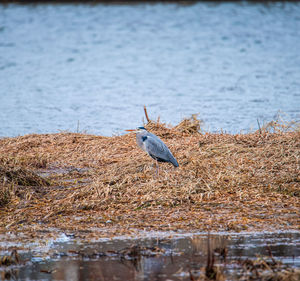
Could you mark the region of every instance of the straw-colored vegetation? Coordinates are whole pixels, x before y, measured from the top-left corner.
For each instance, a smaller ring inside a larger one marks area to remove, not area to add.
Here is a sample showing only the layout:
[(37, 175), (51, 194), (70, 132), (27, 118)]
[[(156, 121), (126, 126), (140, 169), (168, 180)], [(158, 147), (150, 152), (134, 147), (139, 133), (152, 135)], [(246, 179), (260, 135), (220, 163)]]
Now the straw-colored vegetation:
[(170, 129), (163, 124), (150, 121), (146, 126), (148, 130), (158, 135), (170, 148), (180, 165), (177, 169), (166, 163), (160, 165), (160, 173), (158, 178), (152, 159), (137, 147), (134, 133), (121, 136), (106, 137), (75, 133), (67, 133), (36, 135), (29, 135), (13, 138), (0, 139), (0, 232), (21, 231), (35, 236), (51, 227), (78, 233), (87, 232), (94, 236), (95, 228), (105, 228), (104, 234), (109, 230), (114, 234), (129, 233), (135, 229), (176, 230), (196, 230), (200, 231), (215, 230), (237, 231), (250, 230), (299, 229), (300, 163), (300, 131), (295, 129), (285, 132), (279, 129), (270, 133), (270, 127), (263, 127), (255, 133), (233, 135), (225, 134), (200, 133), (200, 123), (195, 116)]

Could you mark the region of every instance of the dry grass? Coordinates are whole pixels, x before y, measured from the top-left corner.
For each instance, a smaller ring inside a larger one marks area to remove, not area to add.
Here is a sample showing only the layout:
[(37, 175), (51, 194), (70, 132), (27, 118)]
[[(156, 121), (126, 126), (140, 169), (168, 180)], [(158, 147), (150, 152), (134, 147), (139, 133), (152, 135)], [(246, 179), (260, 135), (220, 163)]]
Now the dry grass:
[[(250, 230), (299, 229), (299, 213), (300, 177), (299, 173), (300, 141), (300, 132), (296, 130), (287, 132), (278, 131), (274, 133), (264, 130), (249, 134), (239, 135), (199, 133), (200, 124), (194, 116), (173, 128), (166, 128), (164, 124), (149, 122), (146, 127), (165, 141), (181, 165), (176, 170), (168, 164), (162, 164), (159, 179), (156, 175), (151, 158), (137, 147), (134, 134), (112, 137), (105, 137), (74, 133), (31, 135), (13, 138), (0, 139), (0, 204), (1, 217), (0, 231), (29, 231), (34, 237), (40, 231), (49, 227), (55, 227), (68, 231), (84, 231), (96, 227), (105, 227), (113, 230), (113, 234), (128, 233), (134, 229), (178, 230), (226, 230), (233, 231)], [(2, 175), (10, 171), (26, 171), (40, 179), (41, 174), (47, 181), (27, 186), (13, 179), (5, 181)], [(9, 191), (9, 201), (5, 198)]]
[(246, 259), (246, 260), (240, 262), (243, 268), (243, 271), (239, 279), (240, 281), (247, 280), (251, 280), (274, 281), (295, 281), (299, 280), (300, 276), (300, 270), (295, 268), (290, 267), (281, 263), (281, 262), (276, 260), (272, 257), (271, 259), (267, 257), (260, 257), (255, 260)]

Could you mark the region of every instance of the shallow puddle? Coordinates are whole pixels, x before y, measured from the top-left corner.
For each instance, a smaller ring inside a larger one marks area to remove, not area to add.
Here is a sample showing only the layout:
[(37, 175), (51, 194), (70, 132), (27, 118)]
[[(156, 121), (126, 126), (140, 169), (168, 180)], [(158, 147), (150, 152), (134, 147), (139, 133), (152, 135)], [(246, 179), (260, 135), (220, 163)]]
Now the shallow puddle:
[[(143, 235), (139, 238), (120, 237), (111, 239), (101, 239), (87, 243), (76, 240), (63, 234), (60, 238), (49, 242), (43, 247), (33, 244), (26, 250), (18, 250), (21, 262), (17, 265), (5, 266), (0, 267), (0, 277), (4, 280), (110, 280), (196, 280), (204, 276), (208, 253), (208, 237), (207, 233), (182, 234), (153, 232)], [(237, 234), (219, 233), (210, 235), (210, 249), (214, 256), (215, 264), (227, 280), (239, 279), (246, 272), (251, 275), (257, 274), (249, 266), (249, 261), (256, 261), (262, 258), (265, 262), (275, 260), (282, 269), (286, 268), (295, 269), (300, 267), (300, 232), (281, 232), (277, 233), (241, 233)], [(6, 253), (2, 252), (1, 257)], [(261, 270), (261, 265), (257, 268)]]

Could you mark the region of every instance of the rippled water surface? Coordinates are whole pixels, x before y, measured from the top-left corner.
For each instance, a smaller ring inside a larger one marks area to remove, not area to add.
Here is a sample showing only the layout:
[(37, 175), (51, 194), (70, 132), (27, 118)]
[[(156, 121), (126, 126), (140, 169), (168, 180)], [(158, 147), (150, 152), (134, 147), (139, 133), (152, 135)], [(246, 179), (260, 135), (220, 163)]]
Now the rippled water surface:
[[(189, 271), (196, 278), (200, 275), (207, 262), (207, 234), (177, 234), (165, 237), (158, 233), (157, 237), (153, 236), (148, 238), (132, 239), (116, 238), (82, 244), (62, 235), (64, 242), (49, 243), (48, 255), (43, 255), (40, 247), (38, 251), (32, 246), (29, 252), (20, 252), (21, 260), (26, 262), (22, 265), (6, 268), (0, 267), (0, 274), (10, 280), (129, 280), (159, 280), (163, 281), (196, 280), (191, 278)], [(215, 250), (215, 264), (221, 268), (227, 280), (235, 280), (242, 275), (242, 262), (248, 259), (257, 260), (259, 256), (270, 261), (270, 251), (274, 260), (292, 268), (300, 268), (300, 232), (287, 232), (285, 233), (262, 233), (240, 234), (213, 234), (210, 239), (211, 250)], [(227, 255), (222, 257), (216, 253), (222, 249), (227, 249)], [(134, 247), (144, 249), (141, 255), (133, 251)], [(251, 276), (255, 277), (253, 271)]]
[(110, 5), (45, 4), (41, 5), (0, 5), (0, 136), (12, 136), (34, 133), (56, 132), (60, 130), (83, 131), (95, 134), (108, 135), (123, 133), (123, 129), (134, 128), (143, 122), (143, 104), (147, 105), (151, 118), (161, 117), (162, 121), (174, 124), (194, 113), (200, 113), (200, 118), (204, 120), (206, 130), (213, 131), (223, 130), (233, 133), (257, 127), (257, 118), (262, 122), (271, 121), (279, 110), (286, 114), (285, 119), (300, 119), (300, 3), (257, 4), (217, 3), (199, 3), (186, 6), (172, 4)]

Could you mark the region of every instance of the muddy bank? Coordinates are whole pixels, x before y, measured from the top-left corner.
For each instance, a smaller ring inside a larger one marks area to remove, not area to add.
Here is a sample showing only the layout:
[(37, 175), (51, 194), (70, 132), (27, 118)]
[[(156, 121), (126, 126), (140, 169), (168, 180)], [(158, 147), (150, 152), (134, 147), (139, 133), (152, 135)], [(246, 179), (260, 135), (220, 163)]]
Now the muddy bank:
[[(50, 229), (74, 233), (87, 237), (129, 234), (139, 230), (230, 231), (250, 231), (299, 229), (299, 192), (300, 182), (299, 167), (300, 145), (300, 131), (285, 132), (278, 130), (272, 133), (267, 128), (250, 134), (239, 135), (200, 133), (197, 118), (184, 121), (174, 128), (168, 128), (163, 124), (150, 122), (146, 127), (165, 141), (179, 162), (180, 167), (175, 169), (168, 164), (161, 164), (158, 178), (151, 158), (137, 148), (134, 134), (111, 137), (105, 137), (73, 133), (66, 133), (39, 135), (29, 135), (13, 138), (0, 139), (1, 217), (0, 230), (3, 234), (9, 232), (16, 233), (21, 232), (32, 238), (51, 234)], [(24, 177), (21, 181), (18, 176)]]

